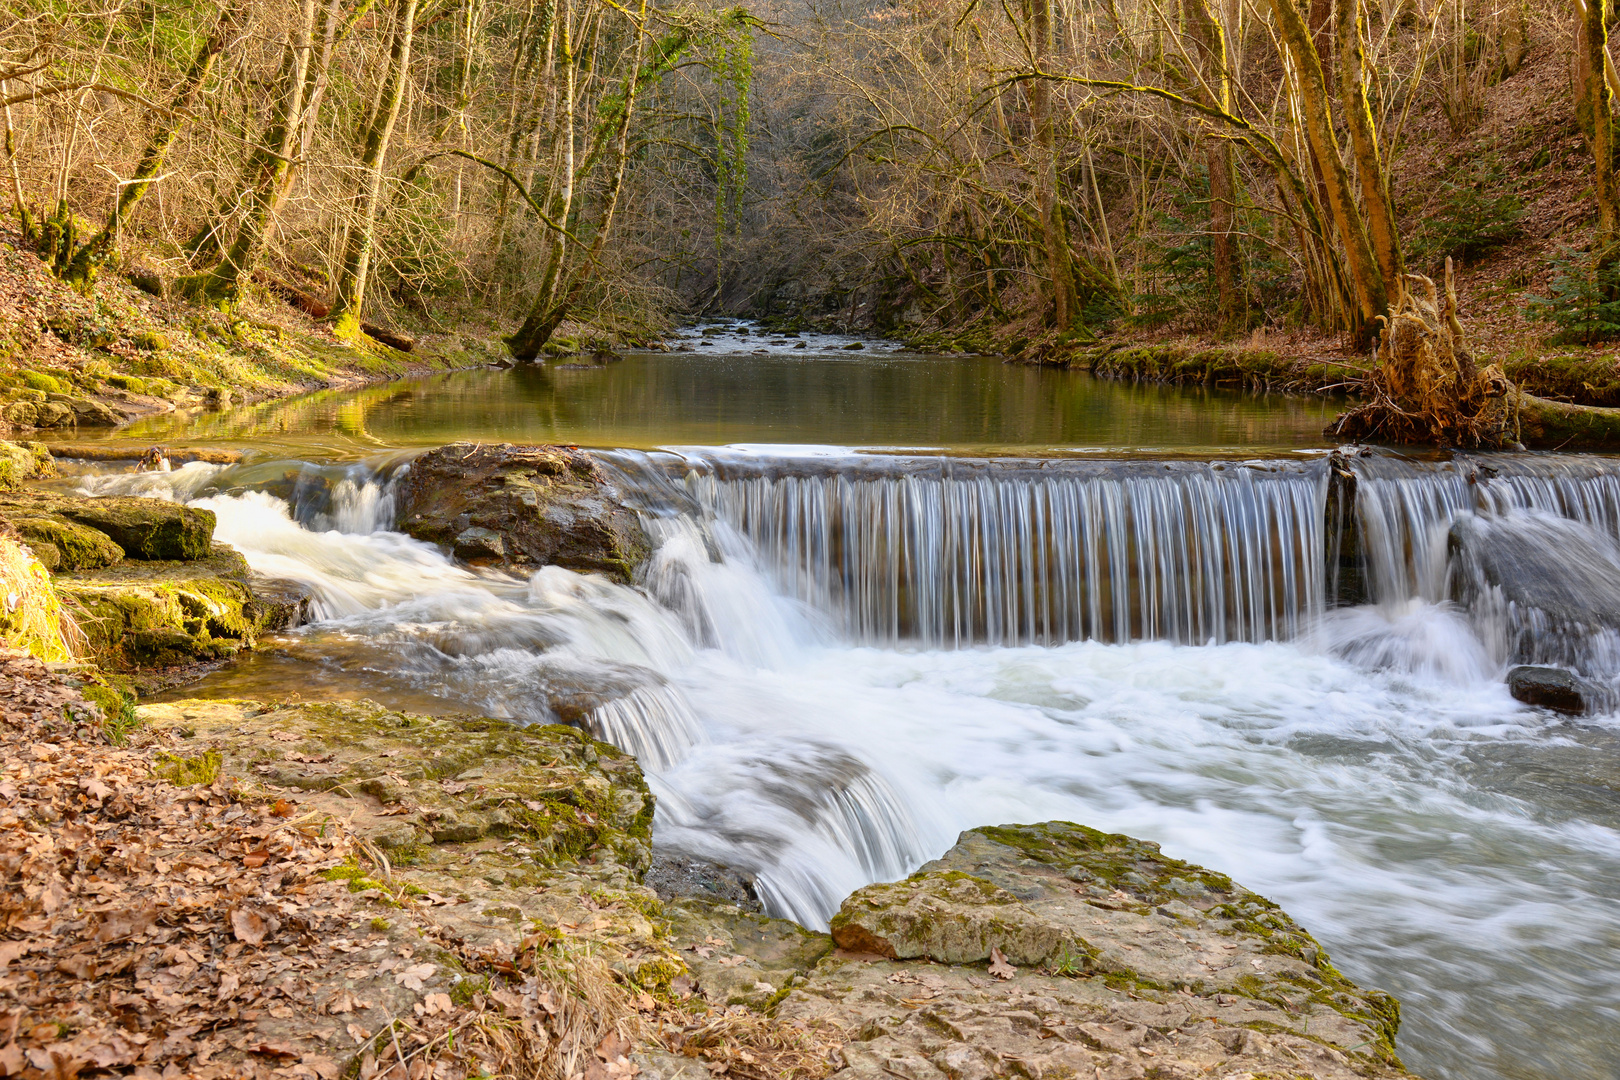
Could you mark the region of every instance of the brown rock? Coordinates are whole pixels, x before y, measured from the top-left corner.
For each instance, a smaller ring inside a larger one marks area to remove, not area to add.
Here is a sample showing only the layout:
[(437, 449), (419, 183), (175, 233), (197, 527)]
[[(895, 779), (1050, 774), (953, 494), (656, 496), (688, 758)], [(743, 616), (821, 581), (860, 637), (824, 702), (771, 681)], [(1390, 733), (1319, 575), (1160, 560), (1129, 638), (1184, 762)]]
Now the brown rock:
[(573, 447), (461, 444), (431, 450), (414, 461), (398, 487), (399, 528), (414, 537), (453, 549), (457, 556), (477, 563), (521, 568), (554, 565), (582, 572), (601, 572), (627, 582), (649, 547), (636, 515), (624, 505), (590, 455)]

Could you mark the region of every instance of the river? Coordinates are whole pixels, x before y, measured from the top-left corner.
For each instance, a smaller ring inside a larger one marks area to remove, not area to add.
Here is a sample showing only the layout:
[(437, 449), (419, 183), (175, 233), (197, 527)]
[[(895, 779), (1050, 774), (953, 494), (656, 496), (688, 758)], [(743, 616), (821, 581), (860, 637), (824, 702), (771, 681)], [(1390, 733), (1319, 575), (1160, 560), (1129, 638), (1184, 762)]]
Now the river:
[[(573, 370), (482, 371), (183, 420), (159, 418), (120, 439), (243, 445), (248, 461), (143, 474), (90, 465), (69, 482), (91, 493), (146, 493), (205, 505), (256, 570), (305, 582), (316, 592), (316, 621), (184, 693), (239, 696), (368, 697), (419, 711), (470, 710), (527, 721), (547, 720), (546, 687), (596, 683), (620, 688), (591, 726), (641, 757), (658, 798), (657, 843), (752, 872), (771, 911), (821, 927), (852, 888), (906, 874), (976, 824), (1063, 818), (1160, 842), (1167, 853), (1214, 868), (1279, 902), (1318, 937), (1349, 976), (1402, 999), (1401, 1049), (1413, 1071), (1448, 1080), (1620, 1077), (1620, 744), (1611, 715), (1572, 721), (1517, 704), (1503, 684), (1514, 627), (1449, 599), (1447, 528), (1464, 516), (1510, 528), (1578, 530), (1582, 543), (1620, 558), (1620, 461), (1543, 455), (1419, 462), (1383, 454), (1354, 459), (1368, 603), (1347, 604), (1328, 550), (1326, 403), (1112, 384), (974, 359), (915, 357), (835, 339), (769, 339), (744, 326), (687, 336), (686, 351)], [(660, 543), (635, 589), (549, 567), (527, 580), (457, 566), (437, 550), (393, 532), (391, 485), (413, 448), (454, 440), (568, 441), (597, 449)]]

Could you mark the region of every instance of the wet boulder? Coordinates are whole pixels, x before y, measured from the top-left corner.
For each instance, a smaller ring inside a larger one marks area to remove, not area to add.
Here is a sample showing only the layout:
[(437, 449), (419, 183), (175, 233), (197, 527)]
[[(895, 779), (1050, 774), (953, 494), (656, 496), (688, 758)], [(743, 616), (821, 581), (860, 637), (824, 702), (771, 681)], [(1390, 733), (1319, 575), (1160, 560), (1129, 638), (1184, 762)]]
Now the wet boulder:
[(522, 569), (554, 565), (581, 572), (599, 572), (627, 582), (648, 550), (648, 541), (634, 512), (626, 507), (604, 473), (588, 454), (576, 448), (503, 444), (491, 445), (459, 443), (433, 450), (416, 459), (397, 485), (399, 528), (413, 537), (444, 546), (468, 562)]
[(1519, 612), (1537, 612), (1552, 626), (1575, 629), (1620, 628), (1620, 548), (1612, 539), (1583, 523), (1521, 512), (1496, 518), (1461, 516), (1452, 526), (1448, 540), (1453, 569), (1453, 596), (1472, 607), (1495, 593)]
[(1564, 669), (1545, 666), (1521, 665), (1508, 672), (1507, 681), (1511, 695), (1517, 700), (1526, 704), (1572, 715), (1582, 715), (1590, 711), (1590, 699), (1593, 689), (1589, 683), (1574, 673)]

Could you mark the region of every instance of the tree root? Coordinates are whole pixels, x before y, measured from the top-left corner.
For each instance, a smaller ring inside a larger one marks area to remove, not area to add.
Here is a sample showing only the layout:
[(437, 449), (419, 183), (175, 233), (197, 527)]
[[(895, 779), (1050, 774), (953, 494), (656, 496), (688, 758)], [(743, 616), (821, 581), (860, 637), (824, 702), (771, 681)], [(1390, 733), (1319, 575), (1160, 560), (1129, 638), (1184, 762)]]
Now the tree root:
[(1495, 363), (1479, 369), (1466, 346), (1458, 315), (1452, 260), (1447, 259), (1443, 300), (1433, 279), (1420, 275), (1404, 275), (1402, 292), (1388, 316), (1379, 316), (1383, 324), (1376, 354), (1376, 365), (1367, 382), (1371, 400), (1341, 415), (1326, 431), (1330, 435), (1355, 441), (1430, 444), (1467, 448), (1503, 448), (1521, 445), (1521, 394)]

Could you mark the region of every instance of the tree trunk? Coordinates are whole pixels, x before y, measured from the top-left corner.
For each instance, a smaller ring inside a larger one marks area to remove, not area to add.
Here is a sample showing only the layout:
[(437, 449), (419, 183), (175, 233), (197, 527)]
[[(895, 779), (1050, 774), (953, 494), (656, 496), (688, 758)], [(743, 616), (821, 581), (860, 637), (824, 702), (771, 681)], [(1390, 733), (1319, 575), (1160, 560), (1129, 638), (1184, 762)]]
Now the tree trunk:
[[(247, 168), (246, 204), (229, 248), (225, 249), (220, 262), (210, 270), (177, 280), (176, 291), (201, 302), (227, 307), (236, 304), (262, 249), (266, 232), (279, 198), (281, 183), (292, 166), (301, 121), (317, 11), (316, 0), (301, 0), (299, 21), (285, 45), (276, 101), (263, 143), (255, 149)], [(223, 225), (214, 226), (216, 237)]]
[[(613, 129), (601, 133), (605, 137), (611, 136), (615, 159), (592, 244), (580, 265), (569, 272), (567, 290), (558, 290), (553, 279), (549, 293), (543, 290), (536, 298), (524, 323), (517, 332), (506, 339), (515, 361), (528, 362), (536, 360), (552, 334), (580, 298), (586, 285), (591, 281), (615, 218), (629, 156), (628, 140), (640, 85), (661, 75), (672, 67), (690, 39), (684, 33), (662, 43), (648, 71), (643, 70), (646, 34), (637, 34), (633, 59), (626, 77), (620, 111)], [(598, 143), (587, 156), (585, 171), (590, 172), (601, 151)], [(643, 0), (638, 21), (645, 25), (647, 5)], [(570, 162), (574, 151), (571, 132), (568, 145)], [(571, 66), (569, 84), (571, 90), (573, 82)]]
[[(1242, 266), (1235, 235), (1235, 203), (1237, 189), (1234, 158), (1229, 142), (1219, 138), (1211, 140), (1205, 153), (1210, 185), (1212, 272), (1217, 285), (1219, 322), (1224, 331), (1239, 328), (1247, 321)], [(1202, 77), (1200, 95), (1206, 105), (1231, 113), (1231, 78), (1224, 29), (1204, 0), (1183, 0), (1183, 21), (1198, 54)]]
[(1607, 0), (1575, 0), (1577, 14), (1575, 67), (1577, 79), (1576, 116), (1594, 160), (1594, 193), (1599, 219), (1597, 247), (1602, 261), (1616, 241), (1620, 218), (1617, 214), (1614, 161), (1615, 131), (1612, 111), (1614, 94), (1607, 76), (1608, 57), (1606, 20)]
[(1364, 339), (1374, 333), (1376, 319), (1388, 313), (1389, 294), (1372, 249), (1364, 219), (1356, 203), (1334, 133), (1327, 88), (1314, 41), (1292, 0), (1269, 0), (1280, 33), (1294, 63), (1307, 139), (1321, 170), (1330, 213), (1342, 243), (1356, 303), (1351, 330)]
[(1361, 187), (1369, 237), (1387, 295), (1396, 296), (1400, 292), (1404, 267), (1388, 184), (1378, 147), (1374, 122), (1366, 92), (1361, 11), (1361, 0), (1340, 0), (1337, 14), (1339, 79), (1342, 114), (1349, 132)]
[[(1038, 209), (1053, 292), (1053, 322), (1060, 332), (1072, 330), (1078, 313), (1075, 309), (1074, 282), (1068, 238), (1059, 189), (1050, 80), (1038, 77), (1027, 84), (1035, 158), (1035, 183)], [(1029, 0), (1030, 25), (1033, 53), (1031, 58), (1037, 71), (1047, 72), (1053, 49), (1052, 0)]]
[(405, 81), (409, 69), (419, 0), (400, 0), (389, 60), (378, 108), (366, 140), (362, 160), (362, 178), (354, 203), (354, 220), (350, 226), (343, 264), (336, 290), (333, 314), (334, 332), (341, 336), (353, 338), (360, 334), (360, 319), (374, 245), (375, 219), (383, 184), (383, 165), (399, 114)]

